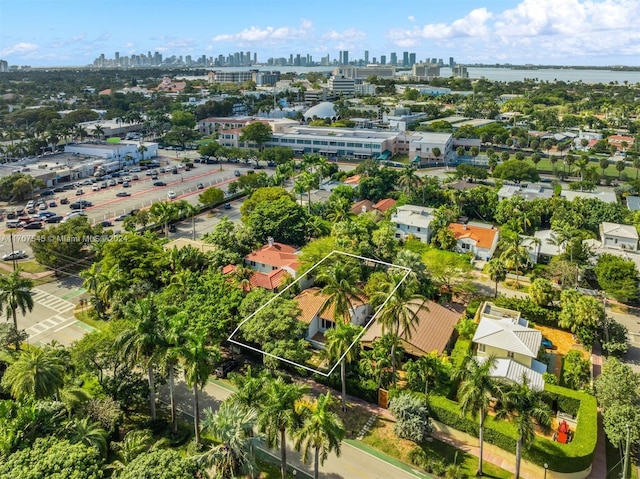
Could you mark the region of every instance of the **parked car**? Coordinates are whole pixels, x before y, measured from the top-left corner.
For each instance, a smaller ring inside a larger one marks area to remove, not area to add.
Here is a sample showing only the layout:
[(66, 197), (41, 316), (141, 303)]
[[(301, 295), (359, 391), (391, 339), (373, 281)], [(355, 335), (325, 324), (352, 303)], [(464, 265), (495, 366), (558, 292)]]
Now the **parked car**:
[(43, 211), (39, 213), (39, 217), (44, 218), (53, 217), (51, 216), (56, 216), (56, 213), (48, 211)]
[(59, 193), (64, 192), (64, 188), (60, 187), (57, 187), (53, 189), (54, 194), (55, 193)]
[(134, 181), (138, 181), (139, 179), (138, 175), (134, 174), (131, 176), (131, 180)]
[(55, 215), (45, 219), (45, 223), (53, 224), (54, 223), (60, 223), (63, 219), (63, 217), (59, 215)]
[(128, 197), (132, 195), (129, 192), (125, 191), (121, 191), (116, 194), (116, 197)]
[(69, 202), (68, 198), (65, 197), (60, 200), (60, 204), (69, 204)]
[(36, 210), (34, 206), (29, 206), (31, 207), (27, 207), (26, 212), (29, 214), (33, 214), (37, 211)]
[(131, 186), (129, 182), (128, 181), (124, 181), (122, 185), (124, 189), (125, 188), (129, 188)]
[(204, 189), (204, 184), (202, 183), (198, 183), (197, 186), (198, 189)]
[(233, 371), (239, 364), (237, 360), (233, 359), (228, 359), (219, 365), (215, 370), (215, 375), (219, 378), (226, 378), (229, 372)]
[(70, 209), (75, 210), (80, 210), (93, 206), (93, 205), (90, 201), (86, 200), (82, 200), (75, 202), (70, 205)]
[(54, 191), (49, 189), (47, 190), (43, 190), (40, 194), (40, 196), (50, 196), (54, 195)]
[(155, 181), (153, 184), (153, 186), (166, 186), (166, 183), (162, 181)]
[(104, 221), (103, 221), (99, 224), (103, 227), (109, 227), (113, 226), (113, 223), (111, 221), (106, 220)]
[(41, 221), (33, 221), (24, 226), (24, 229), (42, 229), (43, 226)]
[(46, 210), (47, 209), (47, 205), (44, 203), (39, 205), (39, 210), (42, 211)]
[(234, 173), (235, 176), (238, 177), (242, 176), (242, 172), (241, 174), (240, 170), (235, 170)]
[(109, 179), (108, 186), (113, 187), (111, 186), (116, 186), (116, 180), (112, 179), (110, 181)]
[(108, 185), (106, 181), (105, 181), (101, 183), (100, 186), (101, 189), (104, 189), (108, 187)]
[(79, 190), (76, 190), (75, 194), (76, 196), (80, 196), (84, 194), (84, 191), (81, 189), (77, 189)]
[(92, 191), (99, 191), (100, 189), (100, 185), (96, 183), (97, 184), (93, 184), (92, 189)]
[(17, 250), (7, 254), (2, 255), (2, 259), (6, 261), (11, 261), (19, 259), (27, 258), (28, 256), (26, 252), (21, 250)]
[(225, 203), (224, 205), (224, 209), (228, 210), (232, 208), (230, 203)]
[(50, 201), (49, 204), (50, 209), (52, 207), (56, 207), (58, 206), (56, 201)]
[(175, 192), (173, 191), (169, 191), (167, 194), (168, 199), (171, 200), (176, 198), (177, 196)]

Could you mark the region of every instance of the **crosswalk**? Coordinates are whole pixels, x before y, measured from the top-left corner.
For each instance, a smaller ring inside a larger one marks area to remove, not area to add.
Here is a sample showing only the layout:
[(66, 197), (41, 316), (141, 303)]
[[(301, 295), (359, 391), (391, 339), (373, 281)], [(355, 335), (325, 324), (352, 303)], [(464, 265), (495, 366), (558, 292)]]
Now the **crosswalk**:
[(32, 297), (34, 301), (58, 313), (63, 313), (68, 311), (74, 308), (76, 306), (74, 304), (66, 300), (57, 297), (45, 291), (41, 290), (37, 288), (32, 289)]
[(38, 335), (51, 330), (58, 327), (63, 328), (71, 324), (76, 322), (76, 318), (64, 318), (59, 315), (55, 315), (55, 316), (39, 322), (26, 330), (27, 334), (30, 339)]

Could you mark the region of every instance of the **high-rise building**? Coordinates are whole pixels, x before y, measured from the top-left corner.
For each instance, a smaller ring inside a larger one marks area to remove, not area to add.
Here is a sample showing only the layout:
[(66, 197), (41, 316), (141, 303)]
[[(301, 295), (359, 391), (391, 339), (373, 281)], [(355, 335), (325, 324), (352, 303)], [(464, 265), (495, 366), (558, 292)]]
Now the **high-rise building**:
[(340, 51), (340, 64), (345, 65), (349, 64), (349, 52), (345, 50), (346, 51)]
[(449, 57), (449, 67), (452, 68), (455, 66), (454, 57)]
[(393, 66), (397, 66), (397, 54), (394, 52), (393, 51), (390, 55), (390, 64)]
[(386, 65), (386, 55), (381, 55), (380, 58), (380, 64), (382, 65)]
[(369, 52), (370, 51), (366, 50), (364, 52), (364, 63), (367, 64), (369, 63)]
[(120, 63), (120, 54), (119, 52), (115, 52), (115, 61), (116, 65), (119, 65)]
[(413, 66), (416, 62), (416, 54), (414, 53), (410, 53), (409, 56), (409, 66)]
[(404, 67), (410, 66), (409, 65), (409, 54), (406, 50), (404, 53), (403, 51), (403, 62), (402, 62)]

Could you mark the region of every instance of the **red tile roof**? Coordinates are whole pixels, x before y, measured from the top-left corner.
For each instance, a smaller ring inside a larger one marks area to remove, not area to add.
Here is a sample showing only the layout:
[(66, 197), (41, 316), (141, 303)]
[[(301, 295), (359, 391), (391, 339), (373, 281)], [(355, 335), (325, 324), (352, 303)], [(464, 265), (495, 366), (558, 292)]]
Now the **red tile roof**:
[(390, 198), (386, 198), (381, 200), (373, 206), (375, 207), (374, 208), (383, 213), (385, 212), (396, 204), (396, 200)]
[(490, 249), (497, 233), (497, 229), (469, 225), (465, 225), (456, 223), (451, 223), (449, 228), (453, 233), (456, 240), (467, 238), (471, 239), (476, 242), (476, 247)]
[(260, 287), (269, 290), (274, 290), (278, 288), (286, 277), (290, 276), (288, 272), (282, 269), (277, 269), (265, 274), (266, 273), (256, 272), (251, 276), (250, 281), (251, 286), (256, 287)]
[(252, 261), (270, 266), (274, 266), (279, 268), (288, 267), (296, 271), (299, 265), (298, 261), (298, 257), (295, 253), (296, 249), (295, 247), (275, 242), (271, 245), (267, 244), (258, 250), (252, 252), (245, 257), (245, 261)]
[(345, 179), (343, 182), (346, 184), (359, 184), (361, 177), (360, 175), (355, 175)]

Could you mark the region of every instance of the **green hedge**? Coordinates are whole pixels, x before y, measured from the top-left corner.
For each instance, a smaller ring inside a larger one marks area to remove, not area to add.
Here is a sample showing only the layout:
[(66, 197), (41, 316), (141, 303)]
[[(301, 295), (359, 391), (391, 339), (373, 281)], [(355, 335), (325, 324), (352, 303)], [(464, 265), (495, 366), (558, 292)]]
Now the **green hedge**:
[(470, 350), (472, 345), (472, 340), (459, 338), (456, 343), (452, 351), (450, 357), (451, 363), (456, 370), (461, 367), (463, 362), (467, 356)]
[[(559, 386), (547, 384), (545, 388), (549, 395), (551, 401), (556, 401), (560, 410), (569, 414), (576, 408), (578, 422), (573, 441), (568, 444), (562, 444), (538, 437), (534, 441), (523, 453), (524, 458), (540, 466), (547, 462), (551, 470), (564, 473), (572, 473), (587, 469), (592, 463), (597, 437), (597, 408), (596, 399), (588, 394), (567, 389)], [(459, 404), (442, 396), (429, 395), (429, 399), (431, 416), (436, 420), (456, 429), (477, 437), (478, 433), (478, 423), (469, 416), (461, 416)], [(509, 422), (496, 420), (490, 415), (485, 422), (484, 436), (486, 441), (514, 454), (516, 446), (517, 434), (514, 426)]]

